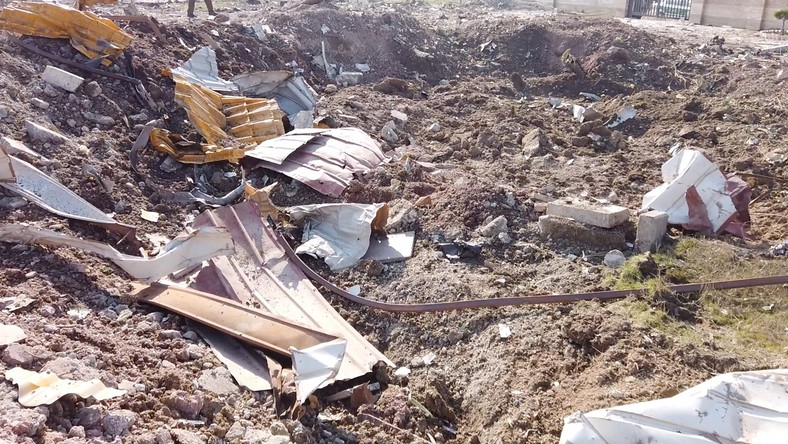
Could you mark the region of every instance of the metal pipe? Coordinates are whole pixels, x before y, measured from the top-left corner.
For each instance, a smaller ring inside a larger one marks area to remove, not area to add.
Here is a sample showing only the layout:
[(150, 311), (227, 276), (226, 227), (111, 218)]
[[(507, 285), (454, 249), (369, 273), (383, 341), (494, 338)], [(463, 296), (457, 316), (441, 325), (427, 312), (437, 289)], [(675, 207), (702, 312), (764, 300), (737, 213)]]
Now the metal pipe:
[[(308, 277), (335, 294), (353, 302), (383, 311), (398, 312), (410, 312), (415, 313), (512, 306), (576, 302), (584, 300), (607, 300), (620, 299), (629, 296), (638, 296), (647, 295), (649, 290), (645, 288), (626, 290), (618, 290), (550, 295), (542, 295), (488, 299), (477, 299), (461, 301), (410, 304), (391, 303), (376, 301), (354, 295), (330, 282), (308, 267), (298, 256), (277, 230), (277, 239), (281, 244), (287, 255)], [(691, 293), (707, 290), (724, 290), (762, 286), (788, 284), (788, 275), (773, 276), (714, 282), (684, 284), (667, 286), (666, 290), (676, 293)]]

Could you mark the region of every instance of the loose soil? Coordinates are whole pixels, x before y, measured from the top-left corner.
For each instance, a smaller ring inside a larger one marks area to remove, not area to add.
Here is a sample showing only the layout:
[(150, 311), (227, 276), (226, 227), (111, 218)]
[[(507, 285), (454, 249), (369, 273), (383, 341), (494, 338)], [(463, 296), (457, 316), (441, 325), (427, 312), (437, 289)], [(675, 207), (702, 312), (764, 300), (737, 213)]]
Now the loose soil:
[[(299, 69), (321, 95), (317, 111), (340, 126), (360, 127), (381, 142), (391, 160), (353, 183), (339, 199), (331, 199), (279, 174), (258, 169), (248, 172), (253, 185), (262, 186), (266, 177), (284, 185), (271, 196), (277, 206), (329, 202), (390, 203), (395, 213), (428, 195), (431, 204), (414, 209), (396, 229), (417, 232), (413, 259), (384, 265), (366, 262), (336, 274), (314, 259), (307, 263), (339, 286), (360, 285), (364, 297), (389, 302), (410, 303), (607, 290), (611, 271), (602, 264), (603, 254), (577, 242), (554, 243), (540, 236), (537, 224), (544, 200), (571, 197), (609, 199), (636, 211), (644, 193), (662, 183), (660, 168), (674, 145), (699, 149), (726, 172), (739, 172), (752, 188), (750, 239), (716, 238), (752, 260), (787, 271), (785, 258), (772, 258), (769, 247), (788, 237), (788, 163), (787, 88), (775, 80), (787, 56), (762, 50), (765, 44), (786, 43), (776, 35), (669, 23), (670, 33), (649, 24), (538, 12), (480, 4), (431, 6), (418, 2), (396, 5), (352, 2), (294, 6), (218, 4), (227, 23), (202, 18), (186, 21), (184, 3), (138, 3), (139, 8), (157, 18), (166, 41), (161, 42), (141, 23), (124, 28), (135, 38), (125, 57), (111, 69), (124, 74), (131, 67), (164, 111), (154, 112), (139, 103), (130, 84), (89, 74), (85, 80), (98, 82), (103, 94), (90, 98), (83, 88), (71, 95), (40, 80), (40, 73), (52, 62), (4, 40), (0, 44), (0, 135), (18, 139), (54, 162), (48, 165), (25, 158), (119, 221), (137, 226), (142, 248), (150, 255), (189, 225), (203, 206), (163, 203), (156, 190), (187, 191), (204, 176), (209, 192), (220, 196), (238, 185), (240, 166), (225, 163), (161, 170), (165, 155), (144, 151), (137, 174), (131, 169), (128, 153), (144, 122), (162, 118), (167, 129), (195, 137), (182, 109), (173, 102), (174, 84), (161, 73), (189, 58), (195, 49), (215, 41), (221, 77), (258, 70)], [(585, 303), (421, 314), (395, 314), (364, 308), (324, 292), (335, 309), (397, 365), (412, 369), (408, 377), (397, 377), (387, 368), (374, 375), (384, 388), (375, 404), (358, 407), (347, 402), (323, 402), (331, 387), (319, 393), (319, 403), (298, 420), (276, 418), (271, 395), (238, 388), (217, 394), (205, 380), (228, 378), (207, 346), (193, 335), (185, 320), (130, 301), (131, 279), (112, 263), (79, 251), (0, 243), (0, 299), (27, 296), (35, 302), (22, 310), (0, 313), (0, 323), (23, 327), (30, 356), (20, 365), (33, 371), (46, 367), (71, 376), (94, 375), (110, 386), (132, 387), (128, 395), (102, 402), (67, 396), (47, 408), (25, 409), (16, 402), (16, 386), (0, 379), (0, 437), (15, 442), (167, 442), (222, 442), (231, 428), (246, 427), (245, 442), (254, 442), (254, 430), (281, 432), (297, 443), (469, 442), (482, 443), (557, 443), (565, 416), (575, 412), (669, 396), (718, 373), (787, 366), (786, 350), (708, 340), (689, 341), (633, 319), (616, 303)], [(25, 223), (112, 244), (127, 254), (140, 254), (128, 242), (88, 224), (61, 218), (31, 204), (18, 206), (13, 194), (1, 189), (0, 222)], [(581, 125), (567, 109), (552, 107), (550, 100), (590, 106), (580, 92), (601, 96), (595, 107), (606, 119), (628, 104), (638, 115), (594, 141), (594, 125)], [(325, 41), (327, 59), (346, 72), (368, 63), (361, 84), (326, 92), (331, 80), (313, 61)], [(25, 120), (51, 124), (75, 142), (69, 147), (29, 140), (24, 131)], [(448, 261), (436, 244), (457, 239), (485, 241), (480, 257)], [(106, 422), (83, 419), (92, 408), (103, 418), (125, 409), (140, 416), (121, 438), (110, 436)], [(64, 39), (23, 38), (43, 50), (78, 61), (86, 60)], [(482, 238), (478, 229), (500, 215), (507, 217), (509, 242)], [(395, 110), (407, 115), (407, 121), (395, 121), (397, 141), (383, 140), (381, 130)], [(109, 193), (82, 170), (87, 163), (115, 185)], [(560, 59), (567, 49), (587, 74), (579, 76), (566, 69)], [(707, 335), (710, 323), (691, 317), (688, 327)], [(261, 23), (273, 29), (263, 42), (250, 26)], [(162, 213), (157, 224), (140, 219), (141, 209)], [(86, 112), (112, 117), (114, 125), (95, 124)], [(103, 6), (98, 11), (120, 15), (120, 6)], [(0, 373), (16, 365), (4, 354)], [(726, 45), (711, 44), (714, 34), (728, 37)], [(501, 338), (499, 324), (511, 328), (511, 337)], [(675, 241), (697, 234), (672, 231)], [(34, 97), (47, 102), (45, 110), (30, 102)]]

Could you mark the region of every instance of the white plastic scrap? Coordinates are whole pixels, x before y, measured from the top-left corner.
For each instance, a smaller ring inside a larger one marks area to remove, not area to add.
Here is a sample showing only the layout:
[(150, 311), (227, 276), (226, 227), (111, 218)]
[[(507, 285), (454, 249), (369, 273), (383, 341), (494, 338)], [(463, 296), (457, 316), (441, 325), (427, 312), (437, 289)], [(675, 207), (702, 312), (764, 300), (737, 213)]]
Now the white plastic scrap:
[(636, 116), (636, 111), (634, 107), (628, 104), (619, 110), (611, 123), (607, 125), (609, 129), (616, 127), (622, 123), (628, 121)]
[(704, 203), (714, 232), (718, 231), (737, 211), (731, 198), (727, 193), (726, 178), (717, 165), (711, 162), (699, 151), (685, 149), (679, 151), (662, 166), (662, 175), (664, 183), (644, 196), (641, 210), (652, 209), (669, 213), (669, 224), (684, 224), (689, 222), (689, 209), (685, 195), (689, 187), (694, 186)]
[(506, 324), (498, 324), (499, 334), (500, 337), (505, 339), (510, 337), (511, 335), (511, 331), (510, 327)]
[(369, 247), (369, 241), (372, 230), (371, 224), (378, 212), (385, 204), (320, 204), (292, 207), (285, 209), (297, 222), (304, 224), (302, 243), (295, 251), (299, 254), (308, 254), (318, 258), (323, 258), (332, 271), (340, 270), (355, 265), (364, 255)]
[(598, 410), (583, 414), (578, 412), (566, 418), (559, 444), (636, 443), (673, 444), (708, 444), (731, 443), (766, 444), (782, 442), (788, 434), (788, 369), (758, 371), (723, 374), (669, 398)]
[(320, 344), (301, 350), (291, 347), (293, 369), (296, 375), (295, 379), (298, 403), (303, 403), (314, 391), (331, 383), (337, 374), (344, 357), (348, 341), (341, 339), (332, 341)]
[(48, 371), (39, 373), (16, 367), (5, 372), (5, 378), (18, 385), (19, 389), (18, 399), (20, 404), (26, 407), (32, 407), (51, 404), (67, 394), (75, 394), (83, 398), (92, 397), (99, 401), (109, 399), (123, 395), (126, 391), (106, 387), (100, 380), (80, 381), (61, 379), (55, 374)]

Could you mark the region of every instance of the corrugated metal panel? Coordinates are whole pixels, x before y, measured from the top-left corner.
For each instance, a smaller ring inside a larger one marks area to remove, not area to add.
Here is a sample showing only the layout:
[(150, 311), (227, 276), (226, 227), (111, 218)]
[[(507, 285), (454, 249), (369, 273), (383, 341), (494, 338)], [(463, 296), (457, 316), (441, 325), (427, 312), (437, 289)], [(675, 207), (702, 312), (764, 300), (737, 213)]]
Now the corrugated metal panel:
[[(246, 153), (246, 157), (251, 157), (262, 161), (257, 165), (289, 176), (327, 195), (338, 197), (350, 183), (356, 173), (363, 173), (382, 163), (385, 158), (378, 144), (368, 134), (356, 128), (320, 129), (297, 129), (283, 136), (266, 141)], [(304, 144), (296, 145), (306, 140), (308, 136), (312, 136)]]
[(236, 241), (236, 254), (231, 257), (212, 260), (210, 266), (201, 271), (193, 287), (208, 292), (234, 298), (299, 323), (325, 331), (334, 333), (348, 341), (346, 353), (336, 379), (346, 380), (365, 375), (378, 363), (393, 364), (339, 315), (297, 266), (288, 259), (284, 250), (279, 244), (275, 232), (260, 216), (259, 210), (251, 201), (236, 205), (224, 207), (204, 213), (195, 220), (194, 227), (209, 225), (227, 227)]

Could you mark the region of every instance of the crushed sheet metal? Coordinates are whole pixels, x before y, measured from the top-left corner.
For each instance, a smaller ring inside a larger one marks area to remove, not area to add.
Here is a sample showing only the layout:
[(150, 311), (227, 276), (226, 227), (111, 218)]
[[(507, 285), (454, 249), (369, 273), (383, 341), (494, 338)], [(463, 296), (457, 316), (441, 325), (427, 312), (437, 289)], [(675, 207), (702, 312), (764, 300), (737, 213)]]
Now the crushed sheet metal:
[(283, 136), (266, 141), (246, 152), (246, 156), (260, 160), (257, 166), (262, 167), (284, 174), (301, 182), (324, 194), (338, 198), (356, 174), (362, 174), (383, 163), (386, 159), (378, 143), (362, 130), (355, 128), (341, 128), (325, 129), (305, 128), (295, 130)]
[(192, 83), (200, 84), (206, 88), (216, 91), (231, 92), (239, 92), (238, 86), (232, 82), (220, 78), (218, 72), (218, 65), (216, 57), (216, 52), (211, 48), (206, 46), (196, 51), (191, 57), (179, 67), (171, 70), (172, 77), (180, 76)]
[(156, 257), (149, 259), (123, 254), (106, 244), (82, 239), (76, 237), (25, 225), (13, 224), (0, 225), (0, 241), (53, 246), (68, 246), (97, 254), (111, 260), (135, 279), (153, 282), (173, 272), (198, 265), (203, 261), (219, 255), (231, 254), (234, 250), (233, 241), (228, 231), (211, 227), (206, 227), (184, 236), (175, 237)]
[(561, 444), (621, 443), (644, 442), (666, 444), (703, 444), (736, 443), (763, 444), (781, 442), (788, 434), (788, 369), (769, 370), (722, 374), (669, 398), (574, 414), (566, 418), (560, 440)]
[(337, 335), (303, 325), (280, 316), (249, 307), (223, 297), (193, 289), (161, 284), (154, 284), (146, 288), (141, 289), (137, 296), (144, 302), (161, 307), (203, 324), (255, 346), (290, 356), (290, 347), (307, 348), (338, 339)]
[(246, 182), (244, 193), (247, 199), (255, 203), (259, 207), (261, 216), (265, 218), (269, 216), (276, 219), (280, 213), (280, 209), (274, 205), (270, 198), (270, 194), (279, 186), (278, 182), (275, 182), (260, 189), (256, 189), (250, 184)]
[(309, 111), (315, 108), (317, 101), (317, 94), (301, 76), (296, 76), (290, 71), (266, 71), (236, 75), (231, 79), (239, 88), (244, 95), (254, 97), (265, 97), (275, 99), (280, 107), (292, 122), (301, 111)]
[(252, 391), (264, 391), (272, 389), (271, 375), (265, 363), (265, 358), (248, 349), (236, 339), (208, 327), (200, 325), (194, 325), (193, 327), (209, 346), (214, 354), (228, 369), (238, 384)]
[[(52, 3), (36, 2), (14, 2), (0, 10), (0, 28), (12, 32), (25, 35), (52, 38), (68, 38), (74, 48), (90, 59), (95, 59), (101, 56), (109, 56), (113, 59), (119, 57), (132, 41), (132, 36), (124, 32), (112, 21), (98, 16), (88, 11), (82, 11), (66, 6)], [(106, 66), (112, 65), (111, 58), (104, 58), (101, 63)]]
[[(297, 223), (303, 226), (303, 233), (302, 244), (296, 248), (296, 253), (307, 254), (317, 258), (322, 258), (332, 271), (340, 270), (354, 265), (367, 253), (373, 223), (381, 212), (387, 214), (387, 211), (381, 211), (387, 204), (322, 204), (291, 207), (284, 209)], [(385, 220), (380, 224), (385, 226)]]
[(16, 384), (19, 388), (18, 400), (20, 404), (26, 407), (32, 407), (51, 404), (67, 394), (74, 394), (86, 399), (91, 397), (99, 401), (105, 400), (124, 395), (126, 391), (107, 387), (98, 379), (86, 381), (78, 381), (59, 378), (56, 374), (48, 371), (40, 373), (17, 367), (5, 371), (5, 378)]
[(20, 141), (12, 139), (8, 137), (2, 137), (0, 140), (0, 147), (9, 155), (21, 153), (36, 159), (46, 164), (52, 163), (49, 159), (37, 152), (29, 148), (23, 143)]
[[(259, 304), (262, 309), (308, 326), (334, 332), (340, 337), (348, 341), (347, 349), (336, 379), (341, 380), (353, 379), (367, 374), (380, 362), (393, 367), (391, 362), (339, 315), (323, 296), (291, 260), (273, 228), (260, 217), (260, 211), (254, 203), (246, 201), (242, 203), (205, 212), (196, 218), (193, 227), (208, 226), (218, 226), (228, 228), (238, 244), (234, 257), (220, 258), (208, 262), (213, 265), (202, 269), (195, 284), (195, 288), (244, 302)], [(206, 278), (200, 279), (203, 273), (207, 273)]]
[(728, 190), (728, 180), (716, 165), (710, 161), (699, 151), (685, 149), (679, 151), (662, 166), (663, 184), (644, 195), (641, 210), (653, 209), (668, 213), (670, 224), (686, 225), (692, 223), (693, 213), (704, 210), (702, 218), (707, 219), (713, 232), (717, 233), (730, 221), (735, 218), (738, 210)]
[(13, 325), (0, 324), (0, 346), (6, 346), (13, 343), (26, 339), (26, 335), (23, 329), (17, 326)]
[(79, 196), (32, 165), (20, 159), (7, 155), (4, 148), (0, 145), (0, 185), (18, 194), (42, 208), (60, 216), (89, 222), (125, 236), (134, 233), (135, 228), (118, 222)]
[(331, 383), (337, 374), (345, 354), (347, 341), (339, 339), (334, 341), (300, 350), (294, 347), (289, 348), (292, 354), (292, 364), (295, 377), (297, 400), (299, 404), (303, 404), (314, 391)]
[(634, 107), (630, 105), (626, 105), (620, 109), (607, 125), (609, 129), (610, 128), (614, 128), (623, 123), (635, 117), (636, 115), (636, 111)]
[(412, 257), (415, 239), (415, 232), (411, 231), (410, 232), (389, 234), (373, 234), (370, 240), (369, 246), (365, 254), (361, 259), (377, 261), (383, 263), (398, 262)]

